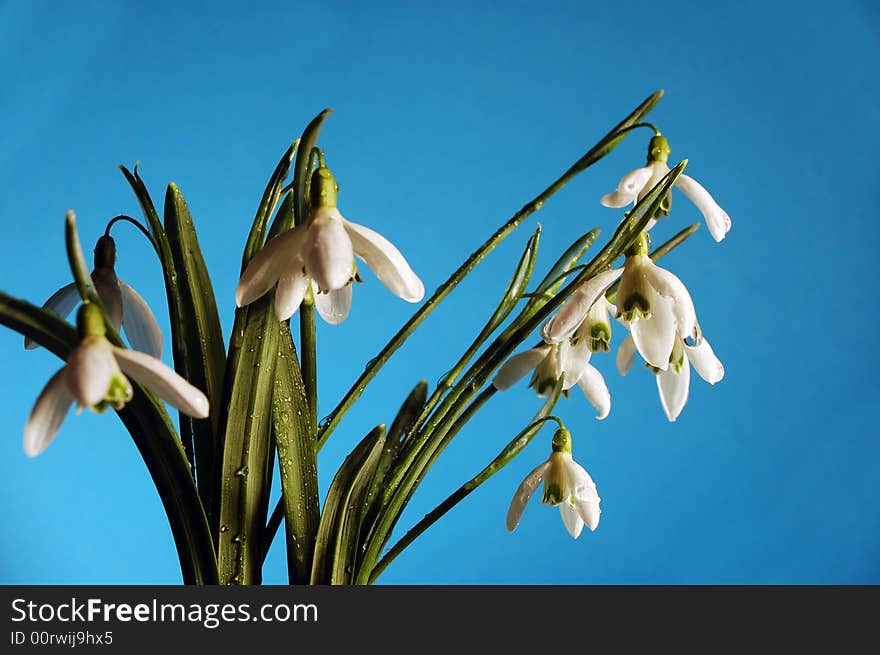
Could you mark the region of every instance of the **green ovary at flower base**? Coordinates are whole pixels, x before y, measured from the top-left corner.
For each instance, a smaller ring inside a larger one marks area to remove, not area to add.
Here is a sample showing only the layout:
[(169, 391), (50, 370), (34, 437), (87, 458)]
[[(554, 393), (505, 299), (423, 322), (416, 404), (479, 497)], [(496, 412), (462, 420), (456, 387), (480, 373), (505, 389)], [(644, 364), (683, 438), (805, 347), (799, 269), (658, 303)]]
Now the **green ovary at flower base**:
[(336, 181), (328, 168), (321, 166), (311, 175), (311, 211), (305, 222), (270, 240), (249, 263), (236, 289), (236, 302), (239, 307), (249, 304), (269, 292), (276, 284), (275, 309), (278, 320), (286, 320), (295, 313), (310, 290), (320, 316), (330, 324), (339, 324), (347, 318), (352, 303), (352, 283), (356, 278), (355, 256), (363, 260), (392, 292), (408, 302), (420, 302), (424, 296), (424, 285), (412, 270), (402, 254), (385, 238), (371, 229), (345, 219), (336, 207), (337, 188)]
[(571, 450), (571, 437), (567, 429), (561, 428), (556, 432), (552, 444), (552, 451), (549, 458), (529, 473), (517, 489), (509, 507), (506, 524), (509, 531), (514, 531), (518, 525), (527, 504), (539, 485), (543, 482), (544, 488), (542, 503), (559, 507), (561, 516), (566, 529), (573, 538), (578, 539), (585, 524), (592, 532), (597, 528), (601, 515), (600, 500), (596, 486), (588, 472), (580, 465), (573, 460)]
[(206, 418), (209, 413), (209, 404), (206, 396), (157, 359), (143, 353), (114, 346), (106, 339), (103, 314), (92, 303), (84, 303), (78, 312), (77, 321), (80, 344), (70, 352), (65, 365), (52, 376), (38, 398), (26, 424), (24, 434), (24, 449), (27, 455), (32, 457), (41, 453), (54, 439), (71, 405), (75, 402), (80, 410), (87, 407), (99, 413), (110, 407), (121, 409), (134, 395), (128, 376), (185, 413), (196, 418)]

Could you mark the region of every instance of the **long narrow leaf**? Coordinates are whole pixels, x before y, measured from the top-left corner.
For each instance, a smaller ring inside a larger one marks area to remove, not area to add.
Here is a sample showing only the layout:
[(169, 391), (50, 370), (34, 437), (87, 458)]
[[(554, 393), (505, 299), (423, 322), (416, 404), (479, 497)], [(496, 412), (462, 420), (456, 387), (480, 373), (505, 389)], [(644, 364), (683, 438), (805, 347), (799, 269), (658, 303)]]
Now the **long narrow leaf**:
[(315, 435), (302, 420), (308, 410), (304, 388), (297, 362), (296, 353), (287, 324), (280, 321), (279, 349), (272, 403), (273, 432), (277, 448), (285, 518), (289, 583), (294, 584), (308, 584), (310, 579), (314, 544), (320, 520), (318, 489)]
[(332, 549), (336, 546), (336, 537), (339, 518), (348, 499), (348, 491), (354, 478), (367, 460), (377, 450), (376, 445), (384, 441), (384, 426), (378, 426), (364, 437), (361, 441), (346, 458), (338, 470), (332, 481), (325, 500), (316, 540), (311, 578), (311, 584), (325, 584), (329, 581), (333, 555)]
[[(118, 414), (129, 431), (150, 473), (167, 514), (177, 548), (184, 584), (217, 584), (216, 562), (209, 526), (184, 454), (170, 418), (162, 403), (140, 385), (132, 383), (134, 394), (132, 399)], [(0, 292), (0, 323), (25, 335), (63, 359), (67, 357), (78, 341), (75, 329), (55, 314)]]
[[(226, 360), (225, 346), (212, 285), (199, 244), (189, 209), (177, 185), (173, 182), (168, 185), (165, 201), (164, 218), (167, 241), (178, 278), (178, 295), (176, 299), (182, 321), (179, 325), (172, 326), (172, 332), (178, 331), (185, 346), (183, 357), (175, 361), (177, 371), (192, 384), (205, 391), (212, 408), (220, 408), (222, 400), (223, 378)], [(220, 412), (215, 410), (207, 420), (181, 416), (181, 424), (186, 426), (192, 436), (199, 492), (207, 508), (213, 507), (213, 497), (217, 493), (215, 475), (215, 453), (219, 452), (217, 434), (220, 421)]]

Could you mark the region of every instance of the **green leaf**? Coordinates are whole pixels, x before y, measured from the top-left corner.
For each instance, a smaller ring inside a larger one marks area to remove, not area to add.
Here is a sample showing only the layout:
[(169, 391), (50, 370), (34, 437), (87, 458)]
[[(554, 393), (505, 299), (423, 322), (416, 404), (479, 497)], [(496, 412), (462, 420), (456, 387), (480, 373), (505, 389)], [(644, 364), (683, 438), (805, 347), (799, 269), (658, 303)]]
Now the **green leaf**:
[[(217, 584), (217, 572), (212, 539), (206, 517), (189, 470), (188, 463), (170, 419), (161, 401), (141, 386), (132, 381), (134, 397), (118, 414), (129, 431), (150, 473), (167, 514), (177, 548), (184, 584)], [(78, 342), (76, 331), (70, 324), (48, 311), (0, 292), (0, 323), (27, 336), (65, 360)]]
[(76, 217), (74, 211), (68, 210), (65, 219), (65, 242), (69, 265), (79, 294), (82, 300), (91, 302), (100, 307), (106, 317), (106, 312), (101, 299), (96, 290), (84, 255), (76, 226)]
[(540, 225), (529, 239), (512, 277), (494, 313), (485, 326), (476, 341), (480, 345), (506, 318), (515, 307), (526, 287), (531, 277), (537, 257), (541, 230)]
[(664, 93), (662, 89), (657, 91), (647, 98), (628, 116), (610, 131), (603, 139), (571, 167), (570, 172), (575, 173), (579, 172), (590, 166), (611, 152), (623, 139), (629, 133), (625, 130), (643, 119), (661, 99)]
[(497, 457), (477, 475), (464, 484), (408, 531), (369, 572), (362, 571), (361, 575), (366, 577), (370, 583), (374, 582), (394, 559), (419, 536), (451, 509), (516, 457), (538, 433), (559, 399), (562, 391), (562, 381), (559, 381), (548, 399), (526, 428), (516, 435)]
[(348, 488), (341, 505), (338, 525), (336, 529), (336, 544), (333, 552), (330, 583), (336, 585), (352, 584), (357, 572), (356, 568), (360, 547), (360, 538), (363, 533), (362, 522), (366, 508), (366, 496), (371, 481), (375, 476), (377, 463), (381, 457), (385, 440), (385, 426), (381, 425), (373, 430), (376, 441), (369, 454), (355, 474)]
[(399, 452), (425, 405), (428, 385), (427, 381), (420, 381), (413, 389), (403, 403), (389, 429), (381, 455), (376, 465), (375, 472), (366, 492), (364, 500), (365, 510), (362, 522), (362, 533), (367, 533), (372, 529), (375, 519), (380, 511), (385, 493), (386, 476), (390, 471)]
[[(269, 219), (274, 212), (282, 193), (284, 181), (288, 174), (300, 140), (296, 139), (288, 148), (282, 156), (271, 176), (262, 197), (247, 240), (242, 258), (241, 273), (252, 258), (263, 246)], [(282, 207), (278, 214), (287, 216), (291, 207), (286, 210)], [(284, 198), (286, 203), (291, 194)]]
[(164, 266), (164, 258), (167, 253), (162, 246), (165, 240), (165, 236), (160, 219), (147, 189), (139, 175), (137, 162), (134, 167), (134, 173), (130, 172), (123, 164), (119, 167), (135, 194), (143, 213), (161, 261)]
[[(172, 182), (167, 189), (164, 212), (167, 241), (176, 273), (178, 294), (175, 298), (179, 314), (184, 320), (171, 326), (175, 341), (182, 341), (184, 345), (182, 356), (174, 359), (177, 372), (197, 388), (204, 390), (212, 408), (221, 408), (224, 370), (226, 363), (226, 352), (211, 280), (205, 264), (189, 209), (177, 185)], [(213, 499), (217, 491), (215, 453), (219, 452), (217, 436), (220, 420), (220, 411), (214, 411), (208, 419), (195, 419), (181, 414), (180, 420), (184, 443), (192, 440), (194, 447), (194, 459), (199, 491), (206, 507), (213, 508)]]
[[(294, 170), (294, 180), (293, 184), (294, 196), (295, 222), (298, 225), (304, 222), (308, 216), (309, 210), (308, 203), (308, 189), (312, 172), (309, 168), (312, 150), (316, 146), (321, 127), (328, 116), (332, 113), (332, 109), (327, 108), (318, 114), (307, 126), (301, 138), (301, 146), (297, 152)], [(290, 228), (292, 225), (279, 223), (272, 226), (275, 234)]]
[(310, 580), (314, 545), (320, 519), (315, 434), (307, 426), (303, 419), (308, 411), (307, 399), (297, 361), (297, 357), (288, 326), (285, 322), (279, 322), (279, 349), (272, 403), (273, 434), (277, 448), (285, 517), (288, 564), (288, 576), (290, 584), (308, 584)]
[(338, 470), (331, 484), (326, 497), (315, 544), (315, 552), (311, 578), (311, 584), (327, 584), (330, 580), (334, 565), (335, 551), (337, 547), (340, 523), (351, 495), (353, 484), (364, 466), (374, 465), (384, 443), (385, 431), (384, 425), (380, 425), (367, 434), (346, 458)]
[(657, 103), (663, 95), (663, 90), (654, 93), (644, 101), (626, 118), (616, 126), (564, 173), (539, 194), (520, 209), (476, 250), (466, 260), (426, 301), (370, 362), (342, 399), (330, 413), (319, 434), (319, 448), (323, 445), (346, 413), (366, 389), (368, 385), (394, 353), (426, 318), (479, 263), (526, 219), (540, 208), (557, 192), (579, 173), (612, 151), (629, 133), (625, 130), (641, 120)]
[(221, 419), (221, 428), (224, 432), (219, 518), (218, 566), (221, 584), (258, 584), (261, 579), (262, 554), (269, 488), (266, 473), (270, 448), (270, 433), (272, 413), (272, 401), (279, 340), (278, 322), (274, 314), (274, 293), (270, 293), (248, 306), (237, 310), (233, 339), (237, 345), (231, 352), (225, 381), (224, 404), (228, 413)]

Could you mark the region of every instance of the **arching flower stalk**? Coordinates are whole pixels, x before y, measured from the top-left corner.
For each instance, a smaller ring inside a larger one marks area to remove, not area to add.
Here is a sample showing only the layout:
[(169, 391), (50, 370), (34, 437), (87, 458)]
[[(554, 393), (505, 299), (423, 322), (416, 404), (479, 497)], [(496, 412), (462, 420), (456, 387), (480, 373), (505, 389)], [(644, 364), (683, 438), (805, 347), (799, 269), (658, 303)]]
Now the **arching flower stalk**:
[[(132, 348), (158, 358), (162, 356), (162, 334), (155, 317), (146, 301), (130, 286), (118, 278), (115, 271), (116, 253), (115, 241), (107, 234), (98, 239), (94, 252), (94, 269), (91, 274), (95, 289), (103, 304), (112, 325), (117, 332), (122, 328)], [(81, 300), (75, 283), (71, 283), (60, 288), (44, 303), (43, 308), (65, 318)], [(37, 348), (38, 344), (30, 339), (25, 339), (25, 347), (29, 349)]]

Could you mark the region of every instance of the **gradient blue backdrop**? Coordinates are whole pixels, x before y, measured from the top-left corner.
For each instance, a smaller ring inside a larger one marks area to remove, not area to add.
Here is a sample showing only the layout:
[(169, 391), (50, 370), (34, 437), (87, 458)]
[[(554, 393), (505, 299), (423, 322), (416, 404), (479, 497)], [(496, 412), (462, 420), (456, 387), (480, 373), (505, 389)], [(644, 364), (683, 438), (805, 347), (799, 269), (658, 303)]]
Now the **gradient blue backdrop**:
[[(604, 502), (601, 527), (573, 542), (564, 531), (557, 512), (533, 503), (513, 536), (503, 528), (507, 505), (519, 480), (549, 453), (549, 429), (519, 458), (422, 537), (381, 579), (389, 583), (879, 583), (877, 322), (878, 86), (873, 64), (880, 58), (880, 13), (873, 2), (840, 2), (820, 10), (802, 2), (686, 3), (268, 3), (261, 9), (207, 2), (11, 2), (0, 3), (0, 149), (2, 290), (40, 303), (68, 278), (63, 242), (63, 212), (75, 208), (84, 241), (93, 242), (110, 216), (139, 210), (116, 165), (138, 161), (155, 199), (173, 178), (190, 204), (228, 330), (242, 244), (266, 180), (283, 149), (321, 108), (334, 107), (321, 139), (341, 186), (340, 207), (348, 217), (376, 228), (399, 246), (431, 291), (488, 235), (654, 89), (664, 87), (667, 95), (651, 117), (670, 138), (674, 159), (689, 157), (689, 173), (706, 185), (734, 220), (731, 234), (717, 246), (704, 229), (665, 262), (690, 288), (707, 335), (726, 366), (727, 377), (714, 388), (693, 377), (690, 402), (675, 425), (662, 415), (652, 376), (639, 368), (622, 380), (608, 356), (595, 358), (612, 388), (613, 414), (601, 424), (577, 394), (558, 408), (575, 434), (575, 455), (593, 474)], [(21, 431), (36, 396), (59, 362), (45, 351), (24, 352), (19, 335), (0, 330), (2, 439), (0, 583), (175, 583), (181, 578), (162, 507), (132, 443), (114, 415), (70, 417), (49, 451), (32, 461), (21, 452)], [(618, 216), (597, 201), (644, 158), (647, 134), (638, 134), (556, 197), (484, 263), (393, 360), (320, 455), (322, 490), (341, 459), (371, 425), (389, 420), (404, 395), (420, 377), (435, 381), (476, 333), (536, 221), (544, 226), (540, 265), (546, 267), (571, 240), (596, 224), (609, 228)], [(368, 272), (349, 320), (340, 327), (319, 326), (320, 408), (324, 414), (413, 308), (394, 297)], [(434, 467), (400, 524), (404, 529), (484, 465), (536, 410), (538, 400), (522, 385), (496, 398)], [(142, 236), (118, 226), (119, 273), (151, 302), (167, 334), (168, 321), (159, 267)], [(661, 235), (701, 218), (680, 194)], [(266, 567), (266, 581), (284, 582), (283, 540), (277, 540)]]

